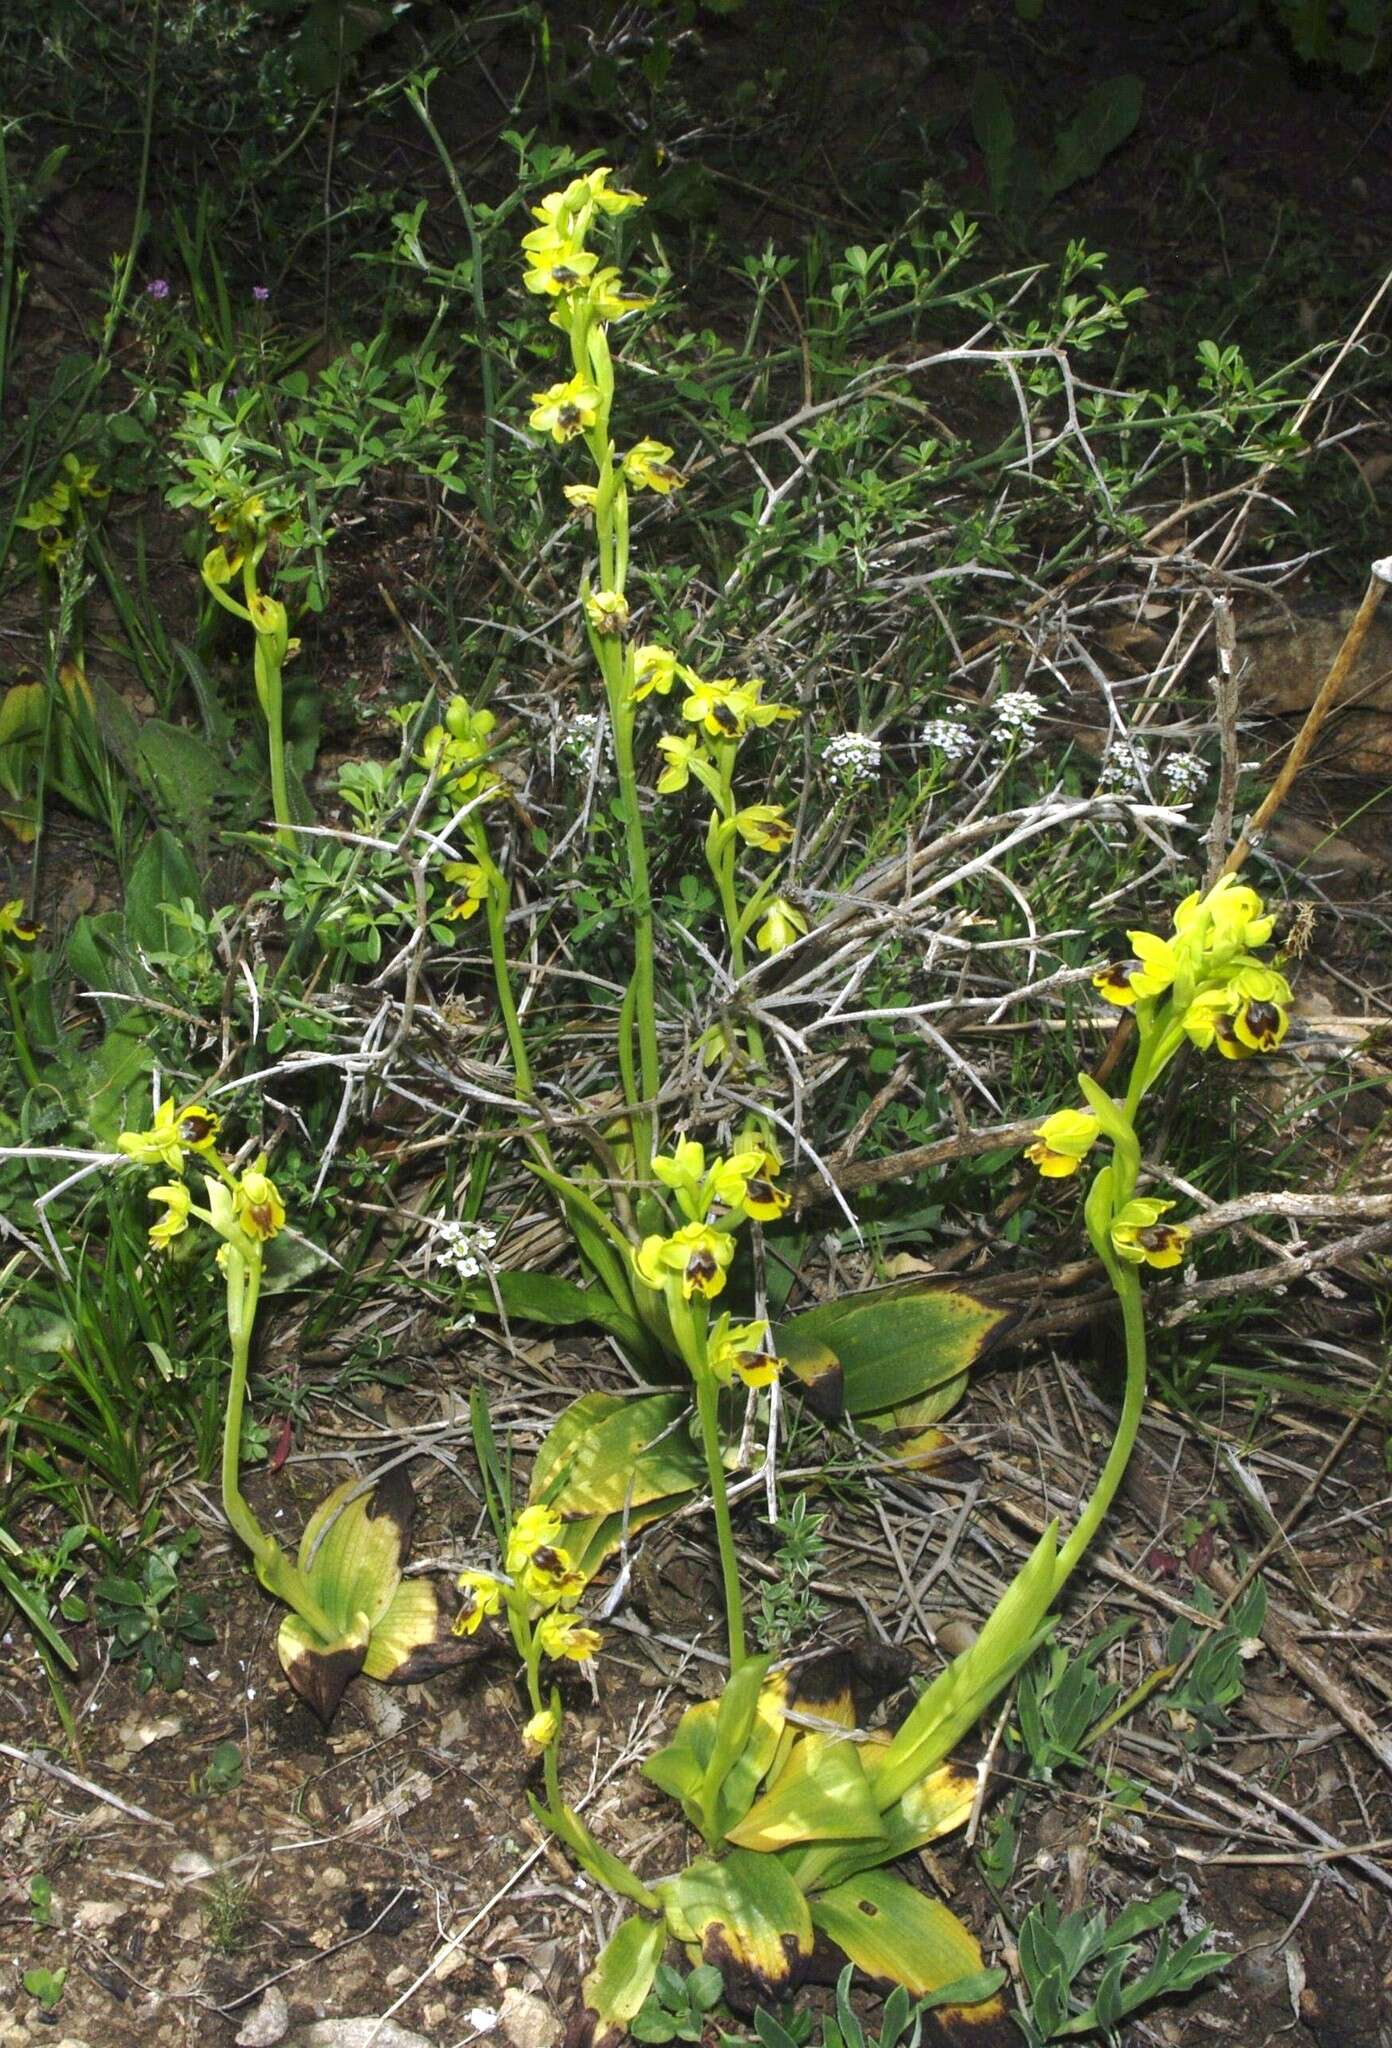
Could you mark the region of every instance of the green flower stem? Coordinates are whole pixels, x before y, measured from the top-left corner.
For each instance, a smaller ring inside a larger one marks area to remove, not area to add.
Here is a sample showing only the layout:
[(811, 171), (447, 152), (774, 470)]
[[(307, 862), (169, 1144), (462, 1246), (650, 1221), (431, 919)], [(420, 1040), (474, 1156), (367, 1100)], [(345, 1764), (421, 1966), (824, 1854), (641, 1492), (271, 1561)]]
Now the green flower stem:
[[(732, 976), (737, 984), (745, 972), (744, 942), (750, 919), (748, 910), (742, 913), (739, 906), (736, 878), (737, 842), (733, 832), (722, 836), (713, 830), (707, 837), (707, 858), (718, 892), (729, 941)], [(719, 816), (724, 822), (734, 817), (736, 808), (733, 790), (734, 743), (717, 748), (721, 763), (721, 775), (718, 793), (713, 792)], [(766, 1071), (766, 1054), (761, 1028), (753, 1018), (746, 1018), (742, 1027), (757, 1068), (761, 1073)]]
[(694, 1375), (697, 1411), (716, 1525), (726, 1610), (731, 1675), (738, 1670), (746, 1659), (742, 1597), (724, 1471), (718, 1413), (719, 1386), (710, 1372), (704, 1368)]
[(488, 885), (484, 905), (496, 991), (514, 1066), (515, 1079), (519, 1095), (530, 1103), (534, 1098), (534, 1086), (525, 1039), (513, 991), (506, 949), (506, 920), (507, 884), (492, 859), (484, 829), (471, 819), (468, 826), (468, 836), (475, 859), (484, 871)]
[(650, 879), (634, 755), (634, 714), (631, 700), (620, 690), (610, 689), (609, 696), (620, 804), (623, 816), (634, 928), (634, 964), (631, 985), (631, 1011), (637, 1028), (640, 1099), (647, 1106), (633, 1119), (638, 1178), (646, 1182), (650, 1177), (656, 1100), (661, 1086), (655, 1010), (655, 943)]
[[(291, 826), (283, 731), (283, 653), (274, 645), (281, 633), (264, 630), (257, 622), (257, 607), (260, 595), (255, 574), (259, 553), (248, 552), (243, 565), (244, 608), (254, 630), (254, 683), (266, 726), (273, 812), (277, 843), (292, 850), (297, 842)], [(213, 595), (222, 595), (214, 586)]]
[(31, 1088), (41, 1087), (41, 1079), (34, 1062), (13, 977), (7, 971), (4, 975), (7, 998), (12, 1021), (13, 1045), (16, 1059), (26, 1083)]
[[(280, 846), (293, 849), (297, 842), (291, 824), (283, 729), (283, 693), (281, 664), (268, 658), (264, 663), (265, 690), (263, 704), (266, 721), (273, 813), (276, 823), (276, 839)], [(258, 642), (264, 652), (267, 636), (261, 635)]]
[(1108, 1261), (1110, 1276), (1122, 1308), (1126, 1350), (1126, 1380), (1122, 1411), (1113, 1445), (1092, 1496), (1056, 1560), (1053, 1598), (1059, 1593), (1095, 1535), (1112, 1502), (1129, 1463), (1144, 1408), (1147, 1374), (1147, 1353), (1145, 1323), (1139, 1274)]
[(263, 1270), (260, 1253), (250, 1260), (229, 1244), (227, 1263), (227, 1319), (231, 1349), (231, 1372), (224, 1416), (221, 1473), (221, 1496), (224, 1513), (231, 1527), (251, 1552), (261, 1584), (295, 1610), (326, 1641), (332, 1641), (341, 1630), (316, 1599), (304, 1575), (285, 1556), (273, 1537), (263, 1531), (241, 1492), (239, 1482), (241, 1428), (249, 1365), (250, 1343)]

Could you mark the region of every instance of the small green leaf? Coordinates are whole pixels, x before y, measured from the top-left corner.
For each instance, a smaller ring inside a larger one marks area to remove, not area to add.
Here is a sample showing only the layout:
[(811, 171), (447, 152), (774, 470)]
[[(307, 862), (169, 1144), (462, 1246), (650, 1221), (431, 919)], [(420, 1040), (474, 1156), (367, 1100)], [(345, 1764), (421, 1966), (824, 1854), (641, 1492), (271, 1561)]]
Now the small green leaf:
[(580, 1994), (566, 2031), (567, 2048), (618, 2048), (649, 1994), (668, 1938), (664, 1922), (633, 1917), (623, 1922), (598, 1957), (592, 1969), (582, 1979)]

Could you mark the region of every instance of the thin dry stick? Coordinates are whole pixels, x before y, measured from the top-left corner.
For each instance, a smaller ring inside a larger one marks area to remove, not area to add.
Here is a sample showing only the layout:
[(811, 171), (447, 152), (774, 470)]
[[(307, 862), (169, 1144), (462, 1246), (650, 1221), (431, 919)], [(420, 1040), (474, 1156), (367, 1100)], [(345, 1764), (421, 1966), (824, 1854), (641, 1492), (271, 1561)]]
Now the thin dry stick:
[(1368, 587), (1343, 642), (1268, 793), (1230, 853), (1222, 870), (1223, 874), (1238, 872), (1283, 802), (1309, 754), (1344, 685), (1392, 577), (1392, 556), (1372, 563)]

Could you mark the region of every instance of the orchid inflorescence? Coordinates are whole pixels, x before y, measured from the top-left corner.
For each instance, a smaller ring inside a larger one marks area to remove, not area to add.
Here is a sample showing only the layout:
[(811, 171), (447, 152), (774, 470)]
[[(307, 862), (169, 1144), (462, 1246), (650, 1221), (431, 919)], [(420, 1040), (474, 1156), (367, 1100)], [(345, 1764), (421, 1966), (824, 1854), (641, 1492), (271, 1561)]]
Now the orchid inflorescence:
[(1092, 977), (1104, 1000), (1134, 1012), (1139, 1036), (1125, 1101), (1115, 1104), (1087, 1077), (1079, 1078), (1088, 1108), (1063, 1108), (1042, 1121), (1026, 1154), (1045, 1177), (1063, 1179), (1077, 1173), (1099, 1137), (1111, 1136), (1118, 1154), (1108, 1182), (1111, 1207), (1089, 1198), (1089, 1229), (1103, 1258), (1164, 1269), (1181, 1263), (1190, 1235), (1185, 1225), (1163, 1221), (1173, 1204), (1133, 1193), (1140, 1161), (1133, 1121), (1142, 1099), (1186, 1043), (1240, 1061), (1278, 1049), (1288, 1032), (1291, 989), (1282, 974), (1257, 956), (1271, 938), (1274, 922), (1253, 890), (1227, 874), (1208, 893), (1193, 892), (1176, 908), (1170, 939), (1139, 929), (1127, 933), (1132, 953), (1108, 964)]
[(564, 1527), (561, 1517), (547, 1505), (535, 1504), (522, 1508), (508, 1528), (502, 1573), (467, 1569), (455, 1581), (462, 1598), (453, 1626), (456, 1636), (473, 1636), (483, 1621), (504, 1611), (525, 1671), (532, 1713), (523, 1734), (534, 1751), (548, 1750), (555, 1742), (562, 1722), (558, 1695), (543, 1703), (539, 1674), (541, 1661), (591, 1663), (603, 1647), (599, 1632), (576, 1617), (574, 1611), (587, 1582), (563, 1542)]

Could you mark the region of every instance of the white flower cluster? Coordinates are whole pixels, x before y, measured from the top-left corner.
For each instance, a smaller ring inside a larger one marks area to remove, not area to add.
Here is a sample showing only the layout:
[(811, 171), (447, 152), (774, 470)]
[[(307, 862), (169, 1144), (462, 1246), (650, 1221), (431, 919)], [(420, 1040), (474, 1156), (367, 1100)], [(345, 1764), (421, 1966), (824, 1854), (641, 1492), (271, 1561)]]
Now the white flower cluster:
[(1108, 743), (1102, 760), (1098, 781), (1099, 792), (1131, 798), (1141, 797), (1145, 794), (1147, 779), (1153, 770), (1150, 755), (1144, 741), (1115, 739)]
[(1163, 776), (1166, 796), (1175, 804), (1183, 804), (1192, 801), (1207, 784), (1209, 777), (1208, 767), (1199, 756), (1191, 754), (1170, 754), (1163, 763)]
[(601, 745), (606, 756), (612, 753), (612, 739), (606, 722), (598, 713), (575, 712), (571, 714), (557, 741), (558, 749), (574, 769), (587, 770), (597, 745)]
[(823, 750), (822, 759), (829, 778), (838, 789), (848, 792), (863, 786), (878, 774), (882, 755), (882, 744), (874, 738), (858, 733), (852, 732), (836, 735), (827, 741)]
[(973, 752), (977, 741), (968, 725), (960, 720), (949, 717), (941, 717), (928, 720), (920, 732), (920, 744), (940, 752), (949, 766), (959, 763)]
[(1044, 707), (1041, 699), (1028, 689), (1003, 692), (993, 703), (994, 723), (992, 733), (992, 745), (999, 754), (1027, 751), (1033, 744)]
[(450, 1268), (458, 1280), (467, 1281), (480, 1277), (490, 1264), (489, 1256), (497, 1244), (497, 1233), (489, 1225), (441, 1216), (430, 1219), (431, 1236), (426, 1249), (427, 1262)]

